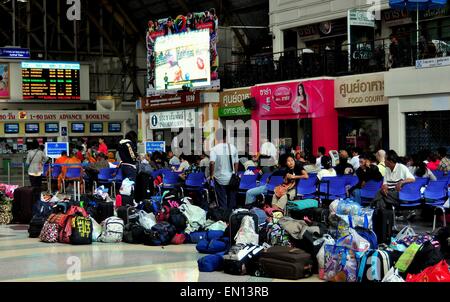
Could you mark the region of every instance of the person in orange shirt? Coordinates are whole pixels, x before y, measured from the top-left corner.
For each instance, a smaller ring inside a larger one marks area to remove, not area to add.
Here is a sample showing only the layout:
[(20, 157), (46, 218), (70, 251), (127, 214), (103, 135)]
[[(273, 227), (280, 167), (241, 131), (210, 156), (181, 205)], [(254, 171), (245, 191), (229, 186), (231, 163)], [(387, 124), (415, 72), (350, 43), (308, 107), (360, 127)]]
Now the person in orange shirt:
[[(63, 180), (80, 180), (81, 184), (80, 183), (81, 191), (85, 191), (83, 189), (83, 184), (82, 179), (83, 171), (82, 167), (81, 162), (76, 156), (76, 153), (73, 153), (71, 157), (67, 159), (64, 163), (65, 164), (69, 166), (64, 166), (62, 167), (62, 171), (58, 178), (58, 191), (62, 193), (62, 186)], [(71, 178), (66, 178), (66, 175), (69, 168), (80, 169), (80, 178), (75, 179)]]
[(55, 164), (64, 164), (69, 158), (66, 151), (62, 151), (61, 154), (61, 156), (55, 160)]

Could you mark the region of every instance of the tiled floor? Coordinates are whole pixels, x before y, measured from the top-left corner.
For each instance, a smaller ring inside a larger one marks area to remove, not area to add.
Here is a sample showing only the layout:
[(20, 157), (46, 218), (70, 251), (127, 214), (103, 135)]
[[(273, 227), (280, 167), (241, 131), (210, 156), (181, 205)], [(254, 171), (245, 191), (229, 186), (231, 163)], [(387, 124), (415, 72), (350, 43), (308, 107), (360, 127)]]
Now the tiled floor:
[[(203, 256), (197, 252), (194, 245), (185, 245), (161, 247), (152, 247), (141, 245), (132, 245), (124, 243), (114, 244), (95, 243), (87, 246), (76, 246), (64, 244), (49, 244), (40, 242), (36, 239), (28, 239), (27, 226), (19, 225), (0, 226), (0, 281), (32, 282), (53, 281), (63, 282), (76, 280), (90, 282), (110, 281), (131, 282), (156, 282), (161, 281), (172, 282), (279, 282), (284, 280), (228, 275), (220, 272), (208, 273), (199, 273), (197, 266), (197, 259)], [(320, 281), (317, 277), (312, 277), (299, 282), (309, 282)], [(80, 268), (80, 275), (77, 274), (78, 263)]]

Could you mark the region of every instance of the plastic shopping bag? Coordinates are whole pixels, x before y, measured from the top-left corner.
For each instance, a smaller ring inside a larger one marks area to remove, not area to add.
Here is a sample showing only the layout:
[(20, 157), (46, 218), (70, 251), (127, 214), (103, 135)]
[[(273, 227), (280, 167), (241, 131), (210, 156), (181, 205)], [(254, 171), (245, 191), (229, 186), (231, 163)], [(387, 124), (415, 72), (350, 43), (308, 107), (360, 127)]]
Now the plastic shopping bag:
[(383, 282), (405, 282), (405, 281), (399, 274), (398, 269), (397, 269), (394, 267), (392, 267), (385, 276), (382, 281)]
[(324, 280), (335, 282), (357, 282), (357, 277), (358, 261), (359, 255), (356, 251), (347, 248), (343, 246), (333, 245), (325, 245), (324, 252)]
[(427, 268), (420, 273), (416, 275), (408, 274), (405, 282), (450, 282), (450, 273), (448, 267), (448, 265), (444, 259), (442, 261), (435, 265)]
[(324, 262), (325, 258), (325, 245), (333, 245), (335, 244), (335, 240), (330, 236), (332, 235), (325, 234), (323, 237), (313, 242), (314, 246), (317, 246), (322, 245), (319, 251), (316, 256), (318, 262), (319, 274), (319, 278), (323, 280), (324, 280), (325, 276), (325, 270), (324, 272), (325, 264)]

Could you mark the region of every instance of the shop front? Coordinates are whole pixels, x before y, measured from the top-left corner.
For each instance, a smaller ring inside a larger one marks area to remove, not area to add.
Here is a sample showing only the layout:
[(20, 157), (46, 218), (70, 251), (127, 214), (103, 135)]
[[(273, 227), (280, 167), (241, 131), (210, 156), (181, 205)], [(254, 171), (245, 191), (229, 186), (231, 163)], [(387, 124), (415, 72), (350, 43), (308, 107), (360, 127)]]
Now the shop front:
[[(213, 106), (219, 103), (219, 93), (211, 92), (181, 92), (175, 95), (169, 95), (155, 96), (142, 99), (139, 110), (140, 130), (139, 136), (141, 142), (150, 141), (165, 141), (167, 151), (173, 147), (182, 148), (190, 144), (189, 149), (185, 153), (191, 153), (195, 151), (201, 152), (203, 133), (197, 129), (203, 129), (205, 121), (217, 119), (217, 106)], [(183, 134), (183, 141), (179, 135)], [(190, 141), (186, 145), (186, 140)]]
[(386, 73), (386, 96), (389, 97), (389, 119), (390, 147), (401, 155), (412, 155), (422, 150), (427, 149), (435, 152), (438, 147), (446, 147), (450, 152), (450, 79), (448, 76), (450, 73), (450, 66), (443, 67), (423, 68), (407, 68), (393, 69)]
[(349, 149), (353, 147), (358, 147), (365, 151), (371, 152), (375, 152), (380, 149), (388, 150), (389, 144), (388, 139), (389, 135), (388, 100), (385, 96), (384, 89), (384, 73), (375, 73), (355, 76), (340, 77), (335, 79), (335, 107), (339, 116), (339, 147)]
[[(283, 82), (252, 87), (251, 92), (256, 101), (256, 108), (252, 112), (253, 125), (252, 130), (252, 146), (261, 146), (261, 137), (267, 137), (282, 153), (300, 149), (311, 155), (316, 155), (318, 147), (323, 146), (328, 150), (338, 148), (338, 115), (334, 108), (334, 80), (329, 78), (319, 78), (310, 80)], [(260, 133), (254, 136), (253, 133)]]

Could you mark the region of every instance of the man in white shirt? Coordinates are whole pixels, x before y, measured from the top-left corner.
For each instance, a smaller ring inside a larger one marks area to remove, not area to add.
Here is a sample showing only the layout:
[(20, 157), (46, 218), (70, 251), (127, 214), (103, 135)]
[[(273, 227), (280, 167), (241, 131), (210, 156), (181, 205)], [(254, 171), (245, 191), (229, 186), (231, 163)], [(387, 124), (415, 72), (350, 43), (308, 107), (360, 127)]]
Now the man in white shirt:
[(351, 152), (352, 154), (352, 158), (349, 163), (353, 166), (355, 172), (360, 166), (359, 159), (359, 154), (361, 153), (359, 148), (358, 147), (354, 147)]
[(205, 176), (207, 178), (211, 177), (210, 176), (210, 170), (209, 164), (210, 166), (210, 160), (208, 156), (204, 153), (201, 156), (200, 164), (199, 165), (202, 170), (204, 170)]
[(268, 141), (266, 137), (261, 137), (261, 140), (262, 144), (260, 149), (261, 161), (261, 166), (264, 167), (272, 167), (278, 164), (278, 153), (277, 149), (273, 143), (269, 141)]
[(386, 173), (384, 179), (383, 185), (380, 191), (375, 198), (373, 202), (379, 207), (384, 208), (386, 204), (390, 204), (396, 206), (400, 203), (399, 197), (399, 193), (404, 185), (406, 184), (415, 182), (415, 178), (406, 166), (402, 164), (398, 163), (399, 159), (395, 151), (391, 150), (387, 153), (387, 155), (385, 162), (386, 166)]
[(236, 208), (236, 198), (237, 190), (232, 190), (229, 186), (230, 180), (233, 174), (237, 173), (239, 164), (238, 151), (236, 147), (226, 142), (226, 131), (223, 129), (218, 129), (216, 133), (217, 144), (211, 149), (210, 156), (210, 178), (214, 180), (214, 183), (216, 198), (220, 208), (227, 209), (232, 209)]
[(321, 165), (322, 158), (325, 154), (326, 150), (325, 147), (322, 146), (318, 148), (318, 157), (316, 159), (316, 167), (319, 169), (323, 169), (322, 163)]

